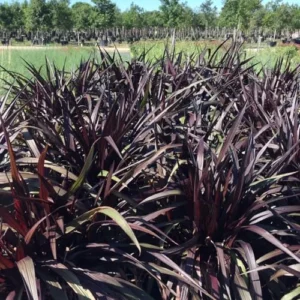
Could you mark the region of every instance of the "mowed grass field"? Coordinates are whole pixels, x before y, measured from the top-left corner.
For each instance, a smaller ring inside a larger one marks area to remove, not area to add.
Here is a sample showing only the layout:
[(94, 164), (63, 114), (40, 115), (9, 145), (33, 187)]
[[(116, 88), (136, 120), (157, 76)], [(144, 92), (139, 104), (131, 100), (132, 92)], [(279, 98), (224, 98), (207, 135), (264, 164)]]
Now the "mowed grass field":
[[(279, 58), (283, 58), (285, 62), (290, 62), (293, 68), (299, 66), (300, 62), (300, 49), (293, 45), (286, 45), (288, 46), (279, 45), (276, 47), (270, 47), (266, 44), (262, 44), (260, 48), (255, 44), (244, 44), (241, 49), (242, 57), (245, 59), (252, 58), (248, 65), (255, 64), (257, 65), (255, 69), (258, 70), (262, 67), (269, 69), (274, 67)], [(175, 54), (181, 53), (184, 55), (183, 60), (184, 62), (190, 56), (194, 54), (194, 59), (196, 59), (198, 54), (205, 53), (204, 58), (208, 58), (217, 48), (222, 43), (219, 41), (212, 41), (214, 42), (204, 41), (197, 42), (189, 41), (178, 41), (175, 45)], [(135, 43), (131, 46), (131, 53), (133, 57), (139, 57), (143, 52), (147, 53), (146, 58), (151, 61), (158, 59), (164, 55), (166, 43), (171, 51), (172, 47), (172, 42), (167, 43), (164, 41), (146, 41)], [(221, 58), (227, 50), (229, 46), (229, 42), (221, 47), (216, 56)]]
[[(65, 65), (65, 70), (70, 72), (79, 66), (81, 61), (85, 61), (89, 58), (95, 58), (100, 60), (99, 49), (94, 47), (76, 47), (72, 46), (66, 47), (53, 47), (35, 48), (28, 46), (16, 48), (2, 47), (0, 49), (0, 79), (4, 79), (10, 81), (10, 76), (2, 69), (20, 73), (30, 78), (30, 73), (27, 68), (25, 61), (33, 65), (37, 68), (41, 68), (43, 73), (44, 66), (46, 62), (46, 58), (51, 62), (55, 64), (58, 69), (62, 69)], [(254, 45), (252, 48), (245, 44), (241, 50), (244, 54), (244, 59), (253, 57), (249, 64), (257, 64), (256, 69), (258, 70), (263, 66), (267, 68), (272, 68), (280, 57), (283, 57), (285, 62), (290, 61), (293, 68), (300, 65), (300, 51), (294, 46), (290, 46), (284, 47), (280, 46), (272, 48), (267, 47), (257, 50)], [(147, 52), (146, 58), (150, 60), (161, 58), (163, 56), (166, 42), (162, 41), (148, 41), (135, 43), (128, 48), (124, 47), (120, 53), (123, 59), (126, 61), (137, 57), (145, 51)], [(214, 51), (221, 42), (195, 42), (181, 41), (176, 43), (175, 50), (176, 54), (182, 52), (184, 56), (183, 61), (189, 56), (193, 54), (199, 54), (205, 49), (209, 49), (205, 56)], [(223, 51), (217, 51), (220, 56), (225, 53), (227, 47), (223, 47)], [(111, 53), (115, 50), (111, 47), (110, 51)], [(0, 80), (0, 90), (3, 86)]]
[[(66, 71), (70, 71), (74, 70), (79, 66), (81, 61), (85, 61), (89, 58), (93, 58), (100, 59), (99, 51), (98, 48), (84, 47), (69, 47), (57, 47), (59, 48), (49, 47), (42, 48), (20, 47), (19, 49), (13, 48), (0, 48), (0, 66), (2, 67), (0, 71), (0, 79), (8, 79), (9, 75), (2, 69), (4, 68), (8, 70), (20, 73), (30, 78), (30, 73), (26, 67), (25, 61), (33, 65), (37, 68), (42, 68), (42, 72), (47, 59), (56, 65), (58, 69), (62, 69), (64, 65)], [(124, 60), (130, 59), (130, 53), (122, 51), (121, 55)]]

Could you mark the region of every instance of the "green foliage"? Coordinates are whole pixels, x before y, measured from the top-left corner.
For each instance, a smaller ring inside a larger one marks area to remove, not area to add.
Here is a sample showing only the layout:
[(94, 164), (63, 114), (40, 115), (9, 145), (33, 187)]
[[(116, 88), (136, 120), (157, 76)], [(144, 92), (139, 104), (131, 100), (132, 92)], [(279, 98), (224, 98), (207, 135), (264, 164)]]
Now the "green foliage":
[(95, 5), (95, 10), (96, 14), (95, 15), (94, 26), (97, 28), (108, 28), (114, 24), (115, 20), (115, 13), (116, 5), (109, 0), (92, 0)]
[(25, 11), (25, 17), (26, 21), (25, 25), (27, 29), (28, 30), (32, 31), (33, 30), (49, 30), (51, 27), (51, 11), (45, 0), (30, 0), (30, 1)]
[(165, 26), (174, 28), (179, 27), (183, 27), (190, 26), (193, 24), (189, 23), (193, 20), (193, 11), (185, 4), (179, 2), (179, 0), (161, 0), (161, 4), (160, 8), (162, 16)]
[(202, 2), (200, 6), (199, 17), (201, 21), (205, 27), (210, 27), (212, 28), (216, 26), (217, 24), (217, 16), (218, 14), (217, 9), (214, 5), (213, 7), (213, 1), (211, 0), (204, 0), (206, 1)]
[(13, 17), (12, 13), (11, 8), (8, 4), (1, 4), (0, 7), (0, 15), (1, 29), (9, 28), (11, 20)]
[(163, 20), (161, 11), (157, 11), (158, 10), (154, 11), (146, 11), (143, 13), (143, 17), (145, 26), (150, 27), (163, 27), (164, 25), (164, 20)]
[(299, 29), (300, 27), (300, 6), (294, 5), (292, 7), (292, 16), (291, 20), (288, 21), (288, 23), (292, 29)]
[(140, 7), (139, 6), (134, 4), (135, 3), (131, 3), (130, 8), (124, 12), (122, 14), (122, 23), (125, 27), (126, 28), (143, 28), (145, 25), (144, 10)]
[(292, 24), (294, 23), (293, 19), (294, 7), (288, 4), (282, 3), (281, 2), (281, 1), (276, 0), (278, 1), (274, 1), (267, 3), (266, 8), (266, 12), (264, 18), (264, 26), (268, 28), (280, 30), (285, 29), (294, 29)]
[[(69, 6), (69, 1), (67, 0), (50, 0), (48, 3), (49, 8), (50, 6), (51, 21), (53, 28), (57, 30), (65, 30), (63, 31), (71, 30), (73, 27), (73, 23), (72, 12)], [(76, 17), (78, 21), (78, 16), (76, 16)]]
[(266, 3), (260, 0), (225, 0), (220, 12), (215, 8), (213, 0), (204, 0), (196, 9), (179, 0), (161, 0), (160, 10), (146, 11), (138, 5), (133, 3), (123, 12), (110, 0), (94, 0), (91, 4), (84, 2), (76, 2), (71, 8), (68, 0), (33, 0), (20, 3), (16, 2), (0, 4), (0, 30), (18, 32), (25, 31), (45, 31), (54, 30), (63, 32), (74, 29), (84, 31), (90, 31), (94, 29), (106, 29), (116, 27), (130, 29), (134, 28), (138, 29), (145, 28), (161, 27), (185, 29), (192, 28), (210, 29), (224, 27), (230, 29), (236, 28), (248, 33), (263, 29), (264, 31), (285, 30), (293, 31), (300, 29), (300, 8), (298, 4), (290, 4), (277, 0), (271, 1)]
[(95, 13), (94, 9), (90, 4), (83, 2), (76, 2), (72, 7), (72, 18), (74, 26), (77, 30), (83, 30), (87, 28), (91, 28), (92, 27), (94, 23)]
[(261, 0), (226, 0), (223, 8), (220, 15), (220, 25), (231, 28), (246, 29), (249, 27), (249, 24), (252, 17), (261, 7)]
[(25, 26), (25, 12), (24, 7), (25, 9), (25, 4), (21, 4), (17, 2), (14, 2), (10, 5), (6, 3), (0, 5), (0, 26), (2, 30), (17, 30)]

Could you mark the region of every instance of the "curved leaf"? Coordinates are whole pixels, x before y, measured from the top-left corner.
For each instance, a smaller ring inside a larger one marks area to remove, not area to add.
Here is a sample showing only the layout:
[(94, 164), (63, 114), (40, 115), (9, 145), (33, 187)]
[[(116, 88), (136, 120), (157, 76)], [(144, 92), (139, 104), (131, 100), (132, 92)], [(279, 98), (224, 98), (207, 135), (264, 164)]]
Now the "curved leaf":
[(67, 284), (71, 287), (78, 297), (79, 300), (96, 300), (90, 290), (84, 288), (75, 274), (70, 270), (60, 263), (59, 263), (55, 265), (49, 265), (50, 268), (62, 278), (66, 281)]
[(29, 298), (31, 297), (35, 300), (39, 300), (38, 295), (36, 279), (35, 272), (35, 268), (33, 262), (34, 261), (28, 256), (17, 262), (17, 266), (22, 277), (24, 281)]
[(281, 300), (290, 300), (299, 299), (300, 293), (300, 286), (299, 286), (293, 290), (282, 297)]
[(90, 221), (96, 214), (100, 213), (105, 215), (109, 217), (114, 220), (133, 242), (136, 246), (138, 248), (139, 252), (141, 252), (141, 248), (137, 239), (134, 233), (127, 222), (121, 214), (119, 213), (114, 209), (110, 207), (100, 207), (93, 209), (83, 214), (82, 215), (71, 222), (66, 226), (65, 233), (67, 234), (73, 231), (78, 227), (84, 223)]

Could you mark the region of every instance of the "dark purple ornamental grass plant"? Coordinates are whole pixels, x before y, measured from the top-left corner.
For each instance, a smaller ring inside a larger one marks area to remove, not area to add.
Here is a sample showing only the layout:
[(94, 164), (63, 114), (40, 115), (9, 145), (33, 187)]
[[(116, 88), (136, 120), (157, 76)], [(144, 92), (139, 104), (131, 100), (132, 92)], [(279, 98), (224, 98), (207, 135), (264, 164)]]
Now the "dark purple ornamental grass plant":
[(235, 44), (220, 58), (217, 52), (191, 56), (188, 60), (167, 50), (163, 58), (155, 62), (147, 62), (145, 53), (130, 63), (101, 51), (101, 63), (91, 59), (82, 63), (77, 71), (70, 74), (46, 61), (46, 77), (30, 64), (26, 64), (33, 77), (29, 80), (13, 72), (14, 82), (1, 102), (1, 117), (0, 182), (1, 186), (0, 299), (164, 299), (242, 299), (298, 299), (300, 294), (299, 276), (300, 268), (299, 218), (300, 214), (299, 73), (279, 60), (273, 70), (256, 72), (239, 54), (240, 46)]

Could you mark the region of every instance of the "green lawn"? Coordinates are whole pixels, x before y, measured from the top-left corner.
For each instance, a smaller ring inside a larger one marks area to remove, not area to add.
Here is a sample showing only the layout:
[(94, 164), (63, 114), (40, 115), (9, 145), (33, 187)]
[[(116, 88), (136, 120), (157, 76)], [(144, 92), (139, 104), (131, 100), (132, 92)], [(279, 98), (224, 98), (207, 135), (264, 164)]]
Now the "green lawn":
[[(256, 45), (250, 45), (244, 44), (242, 50), (245, 59), (252, 57), (254, 58), (247, 65), (257, 64), (256, 69), (259, 69), (263, 66), (267, 68), (273, 68), (276, 62), (279, 58), (283, 57), (285, 61), (290, 60), (292, 67), (297, 67), (300, 63), (300, 51), (294, 46), (279, 46), (272, 48), (266, 45), (257, 51)], [(145, 51), (147, 52), (146, 58), (150, 60), (159, 59), (164, 54), (166, 42), (164, 41), (148, 41), (144, 42), (141, 42), (131, 45), (131, 52), (133, 57), (137, 57)], [(198, 54), (202, 53), (204, 49), (208, 49), (212, 52), (217, 48), (220, 43), (219, 41), (212, 41), (214, 42), (204, 41), (197, 42), (189, 41), (178, 41), (175, 45), (175, 53), (179, 53), (181, 52), (187, 57), (193, 54)], [(220, 58), (225, 52), (229, 45), (226, 45), (222, 47), (221, 51), (217, 51)], [(208, 57), (209, 51), (206, 51), (205, 57)], [(171, 43), (169, 42), (169, 49), (172, 49)]]
[[(130, 48), (132, 56), (137, 57), (145, 51), (147, 52), (146, 59), (152, 60), (159, 59), (163, 55), (165, 51), (166, 41), (143, 41), (132, 44)], [(206, 48), (216, 49), (218, 43), (211, 43), (203, 41), (198, 42), (182, 41), (177, 41), (175, 45), (176, 45), (175, 50), (176, 53), (182, 52), (186, 55), (190, 55), (196, 53), (200, 53)], [(169, 50), (173, 49), (172, 48), (172, 42), (167, 43)]]
[[(31, 50), (29, 46), (28, 49), (0, 49), (0, 65), (6, 69), (20, 73), (30, 77), (30, 74), (26, 67), (24, 60), (32, 64), (37, 68), (45, 66), (45, 59), (48, 58), (52, 62), (60, 69), (62, 68), (64, 64), (67, 71), (71, 71), (75, 69), (79, 66), (81, 60), (86, 60), (90, 57), (95, 57), (96, 59), (100, 59), (99, 50), (95, 48), (87, 47), (81, 47), (83, 48), (76, 47), (54, 48), (49, 47), (41, 49), (32, 49)], [(4, 72), (0, 70), (0, 78), (3, 79), (4, 77), (6, 80), (8, 75)], [(123, 53), (122, 57), (126, 60), (130, 59), (130, 53)]]
[[(60, 69), (65, 65), (67, 71), (71, 71), (75, 69), (79, 66), (81, 60), (87, 60), (90, 56), (100, 60), (98, 49), (90, 47), (75, 47), (70, 46), (61, 48), (48, 47), (40, 49), (33, 49), (29, 47), (26, 49), (0, 49), (0, 65), (6, 69), (30, 76), (30, 74), (26, 67), (24, 60), (32, 64), (38, 68), (44, 66), (46, 57)], [(285, 60), (289, 59), (294, 67), (300, 64), (300, 52), (295, 46), (268, 48), (262, 49), (256, 52), (252, 50), (245, 45), (244, 47), (245, 57), (254, 57), (250, 64), (258, 63), (257, 69), (263, 65), (268, 68), (272, 68), (279, 57), (284, 57)], [(147, 41), (133, 44), (130, 49), (132, 53), (122, 53), (123, 60), (130, 60), (130, 57), (136, 57), (143, 52), (144, 49), (148, 51), (147, 58), (150, 59), (160, 58), (163, 54), (165, 45), (165, 41), (159, 41), (151, 42)], [(219, 42), (201, 42), (176, 42), (176, 53), (182, 52), (187, 56), (193, 53), (200, 53), (204, 48), (209, 48), (214, 52)], [(8, 75), (4, 72), (0, 70), (0, 79), (8, 79)], [(224, 53), (225, 50), (217, 53)], [(0, 87), (1, 90), (1, 82)]]

